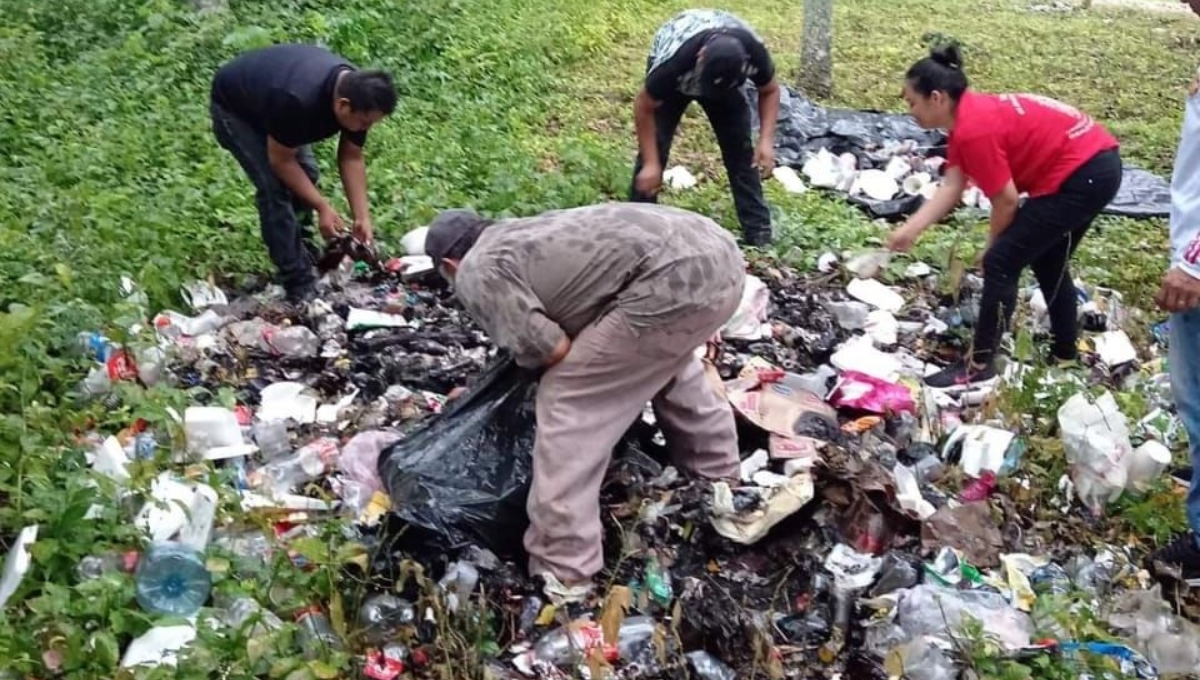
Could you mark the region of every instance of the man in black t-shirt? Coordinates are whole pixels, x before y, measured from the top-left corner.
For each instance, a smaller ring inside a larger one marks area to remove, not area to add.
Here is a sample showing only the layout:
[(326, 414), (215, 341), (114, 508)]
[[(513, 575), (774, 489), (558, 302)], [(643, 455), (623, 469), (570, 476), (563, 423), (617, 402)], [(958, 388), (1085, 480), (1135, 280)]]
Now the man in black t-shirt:
[[(698, 101), (709, 119), (720, 147), (745, 243), (760, 246), (772, 242), (771, 214), (763, 196), (760, 172), (767, 173), (774, 169), (774, 132), (778, 114), (780, 95), (773, 62), (762, 40), (740, 18), (721, 10), (686, 10), (665, 23), (656, 34), (651, 47), (644, 84), (635, 101), (635, 121), (639, 148), (629, 200), (654, 202), (662, 181), (662, 174), (679, 121), (692, 100)], [(740, 89), (748, 79), (757, 86), (760, 135), (758, 147), (752, 146), (750, 108)]]
[(373, 238), (366, 188), (366, 174), (362, 151), (369, 128), (394, 111), (398, 97), (389, 74), (379, 71), (361, 71), (345, 59), (314, 45), (284, 44), (250, 51), (220, 67), (212, 82), (210, 107), (214, 133), (220, 145), (235, 157), (255, 187), (262, 237), (290, 300), (301, 303), (315, 296), (313, 262), (317, 249), (308, 241), (314, 209), (321, 234), (329, 240), (344, 232), (344, 221), (317, 188), (318, 172), (310, 145), (339, 134), (338, 166), (353, 219), (353, 234), (358, 240), (369, 243)]

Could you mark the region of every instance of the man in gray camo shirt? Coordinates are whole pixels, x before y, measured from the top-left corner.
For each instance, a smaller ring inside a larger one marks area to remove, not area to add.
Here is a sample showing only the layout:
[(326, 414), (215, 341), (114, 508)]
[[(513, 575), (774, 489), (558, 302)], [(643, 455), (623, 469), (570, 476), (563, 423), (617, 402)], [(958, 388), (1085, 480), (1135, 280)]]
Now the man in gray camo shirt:
[(533, 460), (533, 477), (527, 507), (531, 523), (525, 537), (531, 575), (544, 578), (546, 594), (558, 603), (582, 600), (603, 564), (599, 493), (613, 447), (650, 401), (678, 466), (704, 478), (735, 478), (740, 467), (733, 411), (708, 382), (696, 352), (735, 312), (744, 287), (745, 261), (732, 235), (708, 218), (676, 208), (646, 204), (612, 203), (544, 213), (535, 217), (494, 222), (462, 209), (444, 212), (431, 223), (424, 249), (445, 277), (454, 282), (458, 299), (498, 345), (512, 352), (519, 366), (543, 370), (536, 402), (537, 429)]

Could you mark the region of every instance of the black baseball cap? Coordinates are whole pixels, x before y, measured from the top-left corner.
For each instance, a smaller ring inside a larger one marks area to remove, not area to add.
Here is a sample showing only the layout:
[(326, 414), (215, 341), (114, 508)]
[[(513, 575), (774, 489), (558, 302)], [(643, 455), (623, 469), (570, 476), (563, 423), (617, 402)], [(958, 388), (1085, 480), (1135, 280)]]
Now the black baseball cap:
[(748, 54), (741, 41), (731, 35), (717, 35), (704, 44), (704, 50), (699, 78), (701, 90), (706, 94), (725, 92), (741, 86), (746, 81), (746, 64), (748, 60)]
[(474, 212), (462, 208), (440, 212), (429, 225), (424, 248), (426, 255), (430, 257), (435, 267), (439, 265), (443, 259), (471, 245), (463, 242), (479, 232), (474, 227), (487, 220)]

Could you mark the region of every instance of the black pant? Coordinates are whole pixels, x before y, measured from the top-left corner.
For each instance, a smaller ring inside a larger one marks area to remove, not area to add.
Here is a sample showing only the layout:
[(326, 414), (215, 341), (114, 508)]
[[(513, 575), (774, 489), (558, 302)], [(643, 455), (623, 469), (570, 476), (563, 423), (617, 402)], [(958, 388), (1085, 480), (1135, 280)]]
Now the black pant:
[(1077, 306), (1075, 286), (1067, 263), (1089, 229), (1093, 220), (1114, 198), (1121, 184), (1122, 163), (1118, 150), (1100, 152), (1069, 176), (1057, 193), (1026, 200), (1016, 213), (1013, 223), (996, 240), (984, 256), (984, 283), (977, 326), (975, 330), (973, 358), (977, 363), (989, 362), (993, 358), (1004, 330), (1009, 325), (1017, 298), (1019, 277), (1025, 266), (1031, 267), (1046, 301), (1053, 340), (1053, 353), (1057, 358), (1072, 359), (1076, 356), (1077, 328)]
[[(289, 293), (314, 284), (313, 264), (316, 247), (310, 242), (313, 210), (290, 191), (282, 182), (271, 167), (268, 155), (266, 135), (257, 131), (249, 124), (215, 103), (210, 103), (213, 131), (219, 144), (235, 157), (256, 189), (255, 200), (260, 219), (261, 237), (278, 272), (279, 282)], [(297, 150), (297, 160), (315, 185), (319, 177), (318, 168), (310, 147), (304, 146)]]
[[(736, 90), (725, 96), (711, 99), (697, 99), (709, 120), (719, 144), (744, 238), (750, 243), (761, 244), (769, 241), (771, 236), (771, 221), (769, 209), (764, 199), (761, 178), (757, 169), (753, 167), (754, 148), (752, 142), (751, 117), (748, 103), (740, 91)], [(660, 161), (665, 169), (674, 136), (684, 112), (693, 98), (677, 94), (661, 102), (655, 111), (656, 139)], [(636, 177), (644, 165), (640, 151), (635, 161), (634, 178), (630, 191), (630, 200), (637, 202), (656, 202), (656, 196), (643, 194), (636, 189)]]

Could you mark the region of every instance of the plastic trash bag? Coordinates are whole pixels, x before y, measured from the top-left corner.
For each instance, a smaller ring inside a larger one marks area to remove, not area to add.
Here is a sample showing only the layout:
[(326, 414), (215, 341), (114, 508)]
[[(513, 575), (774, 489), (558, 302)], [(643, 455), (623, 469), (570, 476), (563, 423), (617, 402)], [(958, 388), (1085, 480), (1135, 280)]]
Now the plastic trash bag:
[(930, 584), (922, 584), (912, 588), (898, 591), (897, 622), (911, 638), (923, 635), (935, 636), (948, 641), (962, 634), (963, 628), (969, 617), (979, 622), (986, 633), (991, 636), (1006, 650), (1017, 650), (1029, 646), (1034, 630), (1032, 619), (1026, 614), (1010, 606), (1003, 595), (985, 590), (960, 590), (945, 588)]
[(1127, 486), (1127, 470), (1132, 451), (1128, 426), (1125, 416), (1119, 409), (1112, 394), (1107, 391), (1092, 404), (1083, 393), (1074, 394), (1059, 410), (1057, 416), (1067, 460), (1071, 468), (1071, 478), (1079, 498), (1096, 516), (1102, 513), (1105, 506), (1118, 498)]
[(393, 503), (393, 513), (438, 547), (454, 549), (473, 543), (486, 547), (501, 556), (512, 555), (513, 549), (522, 545), (522, 535), (528, 523), (525, 507), (531, 475), (536, 419), (534, 404), (537, 381), (536, 374), (522, 369), (505, 353), (488, 366), (466, 393), (448, 402), (444, 411), (428, 420), (384, 451), (378, 462), (381, 480)]

